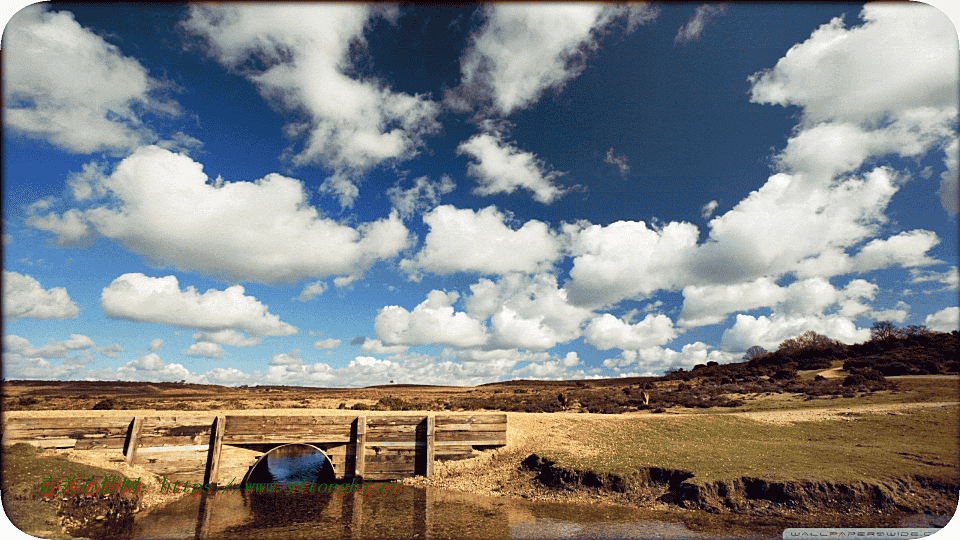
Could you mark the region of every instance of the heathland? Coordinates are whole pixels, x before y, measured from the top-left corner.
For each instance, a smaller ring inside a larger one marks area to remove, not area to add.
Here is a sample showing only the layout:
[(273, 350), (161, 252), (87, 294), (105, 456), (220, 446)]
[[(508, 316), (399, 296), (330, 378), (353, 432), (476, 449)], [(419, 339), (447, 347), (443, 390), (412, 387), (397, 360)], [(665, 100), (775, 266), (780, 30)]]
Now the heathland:
[[(574, 381), (511, 381), (472, 387), (445, 387), (398, 384), (356, 389), (285, 387), (226, 387), (173, 383), (6, 381), (3, 386), (3, 414), (28, 416), (115, 415), (134, 410), (173, 410), (190, 412), (262, 410), (271, 414), (356, 414), (360, 411), (402, 411), (394, 414), (421, 414), (425, 411), (508, 411), (508, 445), (495, 450), (478, 451), (473, 459), (438, 464), (434, 478), (405, 479), (404, 485), (429, 485), (479, 493), (558, 501), (597, 500), (663, 510), (684, 509), (759, 516), (932, 514), (951, 515), (956, 511), (960, 486), (960, 393), (958, 336), (921, 330), (878, 335), (866, 343), (845, 346), (809, 332), (771, 352), (752, 348), (744, 362), (721, 365), (710, 363), (656, 377)], [(21, 449), (4, 457), (4, 504), (14, 500), (33, 505), (24, 482), (37, 480), (17, 472), (21, 459), (64, 461), (64, 457), (97, 465), (81, 452), (48, 451), (35, 455)]]

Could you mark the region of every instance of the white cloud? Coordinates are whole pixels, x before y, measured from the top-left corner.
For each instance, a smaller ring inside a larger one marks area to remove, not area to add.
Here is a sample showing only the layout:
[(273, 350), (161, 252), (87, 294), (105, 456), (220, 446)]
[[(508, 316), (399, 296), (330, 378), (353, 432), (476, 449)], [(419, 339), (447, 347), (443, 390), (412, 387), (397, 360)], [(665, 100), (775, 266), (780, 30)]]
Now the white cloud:
[(452, 192), (456, 187), (456, 183), (445, 173), (438, 182), (431, 182), (427, 176), (423, 176), (416, 178), (412, 187), (406, 190), (401, 189), (399, 182), (385, 192), (390, 198), (392, 204), (404, 219), (408, 218), (417, 212), (422, 212), (432, 208), (439, 203), (440, 196)]
[(82, 218), (104, 236), (115, 240), (159, 266), (171, 265), (184, 270), (198, 271), (213, 275), (267, 283), (294, 282), (306, 277), (324, 277), (340, 274), (356, 280), (377, 260), (394, 257), (409, 244), (408, 232), (396, 212), (383, 219), (353, 228), (322, 217), (315, 207), (309, 205), (309, 195), (300, 181), (272, 173), (255, 182), (209, 183), (201, 165), (190, 158), (156, 147), (142, 147), (121, 162), (110, 176), (102, 179), (102, 188), (114, 202), (83, 211)]
[(386, 345), (403, 345), (442, 344), (457, 347), (472, 347), (484, 344), (488, 338), (485, 327), (477, 320), (462, 312), (455, 313), (452, 305), (460, 296), (455, 292), (447, 293), (436, 290), (429, 292), (426, 300), (417, 306), (411, 312), (399, 306), (386, 306), (380, 310), (374, 321), (376, 335)]
[(627, 298), (644, 298), (661, 289), (670, 290), (681, 286), (689, 280), (686, 269), (697, 243), (698, 229), (693, 224), (672, 222), (657, 230), (648, 228), (644, 222), (618, 221), (606, 226), (591, 225), (577, 232), (569, 232), (571, 254), (574, 258), (569, 281), (565, 286), (573, 303), (580, 305), (601, 306), (615, 303)]
[(248, 337), (238, 331), (231, 329), (209, 332), (201, 332), (193, 334), (192, 338), (199, 342), (206, 342), (237, 347), (252, 347), (260, 344), (263, 340), (261, 336), (252, 337)]
[(859, 16), (865, 21), (862, 26), (846, 29), (840, 16), (820, 27), (803, 43), (795, 45), (773, 69), (753, 75), (752, 102), (803, 106), (805, 122), (837, 121), (858, 124), (873, 124), (885, 118), (898, 119), (906, 112), (924, 108), (957, 112), (958, 63), (957, 32), (948, 18), (937, 9), (923, 4), (896, 4), (872, 3), (865, 6)]
[(270, 366), (304, 366), (304, 361), (295, 354), (278, 353), (272, 357), (269, 363)]
[(104, 356), (111, 358), (118, 358), (119, 356), (124, 350), (120, 345), (115, 343), (107, 347), (96, 347), (95, 350)]
[(550, 265), (559, 258), (562, 246), (556, 234), (551, 231), (545, 223), (535, 220), (528, 221), (515, 231), (506, 224), (507, 217), (491, 205), (478, 211), (443, 205), (423, 216), (423, 222), (431, 228), (425, 238), (424, 246), (415, 258), (401, 261), (401, 267), (411, 273), (425, 271), (440, 274), (449, 274), (459, 272), (472, 272), (482, 274), (503, 274), (516, 271), (533, 273)]
[(3, 340), (3, 346), (4, 350), (27, 357), (48, 359), (57, 358), (65, 358), (73, 351), (89, 349), (95, 347), (93, 340), (87, 336), (76, 334), (72, 334), (70, 339), (62, 341), (49, 340), (47, 345), (40, 348), (33, 347), (28, 340), (16, 335), (4, 335)]
[(612, 348), (627, 349), (640, 349), (665, 344), (677, 337), (677, 332), (670, 317), (660, 314), (649, 314), (640, 323), (630, 324), (607, 313), (591, 320), (584, 332), (586, 341), (601, 350), (608, 350)]
[(604, 162), (618, 167), (621, 177), (626, 178), (629, 173), (630, 169), (625, 155), (616, 155), (612, 146), (608, 151), (605, 157)]
[(181, 292), (176, 276), (153, 278), (137, 273), (129, 273), (118, 277), (101, 292), (101, 306), (108, 317), (143, 322), (150, 322), (211, 331), (235, 329), (244, 331), (254, 336), (282, 336), (297, 333), (297, 328), (280, 321), (279, 317), (268, 312), (267, 307), (253, 297), (244, 295), (244, 288), (238, 285), (230, 286), (225, 291), (209, 290), (200, 295), (192, 286)]
[(572, 305), (567, 299), (567, 291), (559, 289), (556, 276), (549, 274), (539, 274), (531, 276), (516, 274), (508, 274), (495, 283), (484, 278), (470, 287), (473, 294), (465, 299), (465, 311), (474, 319), (482, 321), (489, 317), (492, 334), (489, 347), (507, 349), (516, 347), (533, 350), (543, 350), (577, 338), (581, 335), (581, 325), (592, 315), (588, 309)]
[(823, 315), (804, 315), (792, 316), (774, 313), (771, 317), (763, 316), (755, 317), (738, 313), (734, 326), (724, 331), (722, 338), (723, 345), (726, 349), (743, 351), (754, 345), (759, 345), (769, 350), (774, 350), (784, 341), (795, 337), (807, 331), (813, 331), (844, 343), (855, 343), (868, 340), (870, 336), (869, 328), (857, 328), (850, 319), (838, 313)]
[(405, 352), (410, 348), (408, 346), (402, 345), (387, 346), (377, 339), (365, 339), (361, 345), (361, 351), (372, 354), (397, 354)]
[(464, 106), (463, 101), (490, 102), (500, 114), (506, 115), (535, 103), (546, 89), (561, 89), (584, 70), (586, 53), (597, 48), (597, 34), (618, 17), (627, 16), (627, 32), (656, 17), (657, 10), (646, 5), (637, 5), (630, 8), (611, 6), (580, 4), (547, 5), (529, 4), (492, 4), (485, 7), (486, 23), (472, 37), (470, 46), (461, 59), (462, 88), (447, 94), (448, 106)]
[(683, 346), (680, 351), (673, 349), (654, 346), (636, 350), (624, 350), (620, 356), (604, 360), (603, 366), (619, 371), (622, 367), (637, 366), (633, 371), (640, 372), (658, 373), (662, 374), (669, 369), (683, 368), (688, 370), (698, 364), (705, 364), (711, 360), (723, 364), (738, 361), (739, 357), (733, 354), (717, 350), (707, 352), (711, 347), (703, 342), (695, 342)]
[[(291, 158), (295, 164), (322, 163), (337, 170), (366, 169), (387, 160), (411, 157), (425, 135), (437, 129), (438, 105), (422, 97), (394, 92), (383, 82), (375, 79), (358, 79), (351, 76), (351, 51), (364, 42), (364, 31), (372, 15), (382, 14), (388, 9), (358, 4), (206, 5), (191, 5), (189, 18), (183, 23), (187, 30), (205, 37), (210, 47), (209, 53), (224, 65), (241, 71), (257, 86), (261, 94), (286, 108), (304, 113), (307, 121), (287, 126), (287, 134), (303, 134), (304, 147)], [(251, 68), (246, 59), (257, 59), (263, 69)]]
[(924, 272), (912, 267), (911, 272), (911, 283), (918, 283), (934, 281), (943, 284), (946, 290), (957, 290), (960, 286), (960, 274), (956, 265), (944, 272)]
[[(883, 212), (897, 188), (897, 178), (894, 172), (885, 168), (877, 168), (860, 178), (852, 178), (833, 184), (810, 183), (804, 175), (794, 176), (782, 173), (772, 176), (763, 187), (753, 192), (728, 212), (711, 220), (708, 241), (697, 249), (697, 256), (691, 268), (699, 279), (716, 283), (736, 283), (767, 276), (776, 276), (795, 271), (805, 277), (816, 275), (834, 275), (845, 272), (850, 268), (823, 267), (819, 257), (831, 253), (840, 264), (844, 256), (841, 251), (873, 236), (886, 218)], [(881, 258), (868, 258), (863, 263), (878, 263)], [(797, 234), (797, 223), (803, 224), (803, 234)], [(895, 250), (881, 249), (884, 255), (890, 256)], [(816, 263), (800, 264), (805, 259), (815, 259)], [(887, 260), (883, 264), (895, 262)]]
[(196, 357), (217, 358), (223, 358), (228, 355), (221, 345), (214, 343), (201, 341), (193, 344), (187, 349), (180, 351), (183, 355)]
[(571, 351), (561, 359), (544, 361), (539, 363), (531, 363), (521, 368), (516, 369), (510, 373), (512, 379), (526, 379), (557, 380), (582, 379), (586, 378), (587, 374), (582, 370), (570, 371), (570, 368), (581, 364), (576, 352)]
[(57, 234), (56, 243), (62, 246), (83, 246), (92, 238), (93, 231), (85, 221), (82, 212), (76, 209), (69, 209), (60, 215), (49, 213), (43, 216), (33, 215), (28, 215), (24, 222), (28, 226)]
[(60, 148), (73, 153), (114, 152), (121, 153), (156, 140), (158, 136), (140, 120), (144, 112), (169, 116), (178, 114), (179, 106), (156, 96), (163, 84), (147, 75), (147, 71), (137, 60), (124, 56), (118, 49), (76, 22), (70, 12), (48, 12), (45, 6), (38, 4), (20, 10), (9, 22), (3, 34), (4, 124), (25, 136), (46, 140)]
[(325, 282), (319, 281), (315, 281), (306, 285), (298, 297), (294, 298), (295, 300), (303, 302), (311, 300), (326, 291), (328, 286)]
[(713, 200), (701, 207), (701, 216), (705, 219), (709, 218), (714, 212), (719, 205), (718, 201)]
[(559, 198), (565, 191), (555, 185), (554, 180), (563, 174), (555, 171), (548, 171), (545, 163), (533, 154), (521, 150), (513, 144), (505, 141), (499, 133), (492, 134), (482, 133), (473, 136), (458, 146), (457, 154), (466, 154), (477, 161), (467, 164), (467, 175), (477, 178), (479, 185), (472, 191), (475, 195), (486, 196), (502, 193), (511, 194), (519, 187), (530, 191), (538, 202), (548, 204)]
[(687, 24), (680, 28), (674, 39), (675, 43), (683, 43), (699, 39), (706, 25), (711, 18), (724, 14), (727, 8), (726, 4), (703, 4), (698, 6), (694, 15)]
[(113, 376), (118, 380), (153, 382), (174, 381), (193, 379), (192, 373), (179, 363), (165, 364), (156, 353), (148, 353), (114, 370), (105, 370), (98, 379), (103, 380), (109, 380), (109, 377), (103, 377), (102, 374), (113, 372)]
[(955, 135), (949, 144), (944, 147), (945, 155), (944, 161), (947, 167), (941, 176), (941, 183), (938, 193), (941, 199), (941, 203), (944, 209), (951, 215), (957, 215), (960, 210), (960, 140)]
[(727, 285), (690, 285), (683, 289), (684, 302), (678, 325), (687, 328), (720, 323), (732, 312), (749, 310), (772, 305), (782, 300), (784, 291), (771, 278), (760, 278), (754, 281)]
[(159, 350), (164, 344), (164, 340), (163, 339), (157, 338), (152, 341), (149, 346), (149, 351), (151, 352), (155, 352)]
[(324, 340), (319, 341), (314, 344), (314, 349), (319, 350), (328, 350), (338, 348), (342, 341), (335, 339), (329, 338)]
[(15, 320), (27, 318), (38, 319), (62, 319), (75, 318), (79, 312), (79, 308), (70, 298), (65, 288), (61, 287), (55, 287), (48, 290), (43, 288), (39, 282), (30, 276), (19, 274), (18, 272), (3, 270), (3, 316), (10, 320)]
[(951, 332), (960, 330), (960, 307), (955, 306), (948, 307), (927, 316), (925, 320), (925, 325), (932, 330), (942, 332)]

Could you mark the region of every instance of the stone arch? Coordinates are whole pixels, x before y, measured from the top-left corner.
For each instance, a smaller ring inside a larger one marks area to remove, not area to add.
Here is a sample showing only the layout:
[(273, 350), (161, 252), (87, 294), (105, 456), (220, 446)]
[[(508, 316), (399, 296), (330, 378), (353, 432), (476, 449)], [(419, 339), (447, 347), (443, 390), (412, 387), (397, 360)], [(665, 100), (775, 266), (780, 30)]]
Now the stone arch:
[(305, 446), (310, 448), (315, 451), (320, 453), (326, 461), (325, 468), (329, 469), (330, 478), (335, 478), (335, 472), (332, 467), (332, 461), (324, 450), (312, 444), (303, 442), (289, 443), (279, 444), (266, 451), (263, 455), (259, 456), (243, 477), (241, 485), (246, 485), (252, 474), (269, 455), (271, 453), (278, 449), (291, 446)]

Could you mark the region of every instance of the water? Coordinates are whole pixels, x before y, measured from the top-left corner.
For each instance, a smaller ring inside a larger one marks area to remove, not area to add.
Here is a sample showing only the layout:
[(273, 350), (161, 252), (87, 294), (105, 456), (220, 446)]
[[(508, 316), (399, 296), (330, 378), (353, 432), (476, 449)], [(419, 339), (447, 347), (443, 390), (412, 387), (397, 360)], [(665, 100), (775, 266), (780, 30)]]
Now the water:
[[(100, 536), (117, 540), (162, 539), (380, 539), (588, 539), (667, 538), (706, 539), (735, 538), (780, 539), (784, 527), (857, 526), (941, 526), (949, 520), (914, 516), (880, 524), (875, 517), (859, 523), (829, 523), (814, 516), (788, 522), (776, 518), (762, 519), (687, 511), (662, 512), (611, 505), (532, 502), (518, 499), (479, 496), (434, 488), (403, 486), (401, 494), (381, 493), (382, 482), (365, 485), (366, 497), (359, 493), (329, 494), (264, 494), (220, 493), (210, 496), (188, 497), (141, 514), (123, 530)], [(332, 470), (323, 456), (301, 446), (283, 449), (261, 461), (264, 470), (252, 472), (252, 481), (281, 483), (308, 480), (328, 483)]]

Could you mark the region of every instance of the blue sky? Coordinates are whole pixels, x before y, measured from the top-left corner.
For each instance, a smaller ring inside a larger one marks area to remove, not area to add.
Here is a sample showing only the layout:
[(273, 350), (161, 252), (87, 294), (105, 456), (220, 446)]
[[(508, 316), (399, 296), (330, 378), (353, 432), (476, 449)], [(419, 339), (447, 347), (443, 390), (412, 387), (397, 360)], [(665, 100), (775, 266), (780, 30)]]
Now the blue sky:
[(3, 379), (183, 380), (217, 384), (288, 384), (349, 387), (388, 383), (473, 384), (518, 378), (569, 379), (647, 375), (709, 361), (736, 362), (752, 344), (770, 348), (809, 329), (847, 343), (863, 342), (877, 319), (947, 331), (958, 329), (958, 50), (956, 29), (942, 13), (925, 5), (815, 4), (492, 5), (467, 7), (306, 4), (147, 5), (37, 4), (14, 14), (3, 33)]

